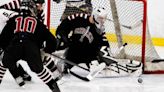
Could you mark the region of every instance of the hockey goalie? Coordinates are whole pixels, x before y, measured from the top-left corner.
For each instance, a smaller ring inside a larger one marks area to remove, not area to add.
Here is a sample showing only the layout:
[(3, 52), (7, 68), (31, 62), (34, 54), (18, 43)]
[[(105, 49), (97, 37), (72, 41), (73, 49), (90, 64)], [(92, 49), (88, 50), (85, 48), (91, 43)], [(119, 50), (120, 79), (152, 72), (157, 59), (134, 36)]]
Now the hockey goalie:
[[(96, 7), (95, 9), (94, 7), (92, 14), (79, 13), (73, 14), (64, 19), (58, 27), (57, 26), (56, 34), (58, 41), (58, 45), (57, 50), (62, 50), (64, 49), (65, 51), (63, 55), (64, 58), (58, 57), (59, 56), (53, 54), (52, 57), (60, 59), (53, 65), (60, 65), (56, 63), (59, 63), (64, 62), (62, 66), (64, 66), (64, 68), (60, 68), (62, 72), (67, 72), (67, 69), (73, 75), (77, 77), (82, 79), (89, 80), (93, 79), (95, 77), (100, 75), (104, 77), (117, 76), (125, 76), (134, 75), (139, 76), (142, 72), (142, 63), (138, 61), (125, 59), (116, 59), (112, 56), (109, 43), (105, 36), (105, 29), (104, 24), (107, 18), (107, 13), (105, 8), (101, 7)], [(88, 73), (85, 77), (80, 74), (79, 75), (80, 70), (75, 68), (80, 68), (80, 69), (88, 72)], [(81, 66), (78, 65), (82, 63), (86, 64), (87, 67), (85, 68)], [(58, 69), (54, 67), (54, 71)], [(44, 59), (47, 60), (52, 60), (50, 59)], [(121, 47), (120, 50), (121, 52)]]

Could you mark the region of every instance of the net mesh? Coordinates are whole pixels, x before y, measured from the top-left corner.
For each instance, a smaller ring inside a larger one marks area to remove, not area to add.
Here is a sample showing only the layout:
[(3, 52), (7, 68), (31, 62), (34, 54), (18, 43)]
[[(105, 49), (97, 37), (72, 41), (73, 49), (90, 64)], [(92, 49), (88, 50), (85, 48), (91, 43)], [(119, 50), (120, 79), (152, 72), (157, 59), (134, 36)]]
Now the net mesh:
[[(50, 26), (51, 30), (55, 30), (62, 20), (63, 19), (69, 15), (76, 13), (83, 12), (90, 14), (95, 7), (105, 7), (108, 12), (108, 21), (106, 21), (105, 26), (107, 35), (106, 35), (109, 41), (111, 48), (111, 53), (112, 51), (114, 57), (118, 58), (122, 58), (135, 60), (144, 62), (146, 64), (145, 65), (144, 69), (150, 71), (162, 70), (164, 67), (157, 65), (151, 63), (152, 60), (160, 58), (155, 49), (152, 43), (151, 37), (149, 32), (148, 25), (143, 25), (144, 21), (146, 21), (146, 17), (144, 17), (146, 6), (146, 1), (144, 0), (91, 0), (93, 1), (87, 0), (82, 0), (78, 2), (64, 1), (62, 1), (58, 4), (54, 2), (51, 0), (50, 7)], [(123, 43), (128, 43), (123, 52), (120, 53), (119, 48)], [(146, 29), (144, 29), (144, 26), (146, 26)], [(113, 5), (112, 1), (113, 2), (115, 3)]]

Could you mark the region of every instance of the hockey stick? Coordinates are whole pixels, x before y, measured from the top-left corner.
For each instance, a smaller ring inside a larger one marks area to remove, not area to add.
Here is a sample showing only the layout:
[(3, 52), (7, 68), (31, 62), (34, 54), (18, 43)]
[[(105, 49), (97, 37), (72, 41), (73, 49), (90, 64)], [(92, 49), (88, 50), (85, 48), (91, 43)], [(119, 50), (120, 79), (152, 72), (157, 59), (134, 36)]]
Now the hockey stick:
[(69, 60), (63, 58), (59, 56), (54, 54), (49, 54), (51, 55), (62, 60), (67, 63), (71, 65), (76, 66), (87, 71), (89, 71), (89, 69), (83, 67)]
[[(122, 24), (120, 24), (121, 26), (130, 30), (134, 30), (132, 29), (139, 27), (143, 22), (143, 20), (139, 21), (135, 24), (131, 26), (126, 25)], [(114, 23), (115, 22), (111, 19), (106, 19), (109, 21)]]
[(150, 62), (155, 63), (164, 62), (164, 59), (154, 59), (154, 60)]
[(116, 52), (120, 52), (116, 54), (113, 54), (110, 49), (110, 52), (109, 52), (111, 56), (112, 57), (116, 57), (120, 54), (123, 49), (124, 51), (125, 46), (129, 45), (127, 44), (129, 43), (124, 43), (120, 48), (115, 51)]

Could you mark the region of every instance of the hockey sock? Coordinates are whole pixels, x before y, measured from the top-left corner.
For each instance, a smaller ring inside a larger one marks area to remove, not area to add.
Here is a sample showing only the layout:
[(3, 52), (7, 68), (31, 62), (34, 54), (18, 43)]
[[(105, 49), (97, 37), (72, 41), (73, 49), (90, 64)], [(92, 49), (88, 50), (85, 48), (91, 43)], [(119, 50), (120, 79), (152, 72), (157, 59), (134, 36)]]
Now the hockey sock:
[(55, 61), (53, 60), (54, 59), (49, 56), (44, 56), (43, 60), (43, 64), (52, 72), (54, 72), (57, 68), (55, 65)]
[(4, 76), (7, 69), (7, 68), (4, 67), (1, 63), (0, 61), (0, 83), (1, 83)]
[(60, 91), (57, 85), (55, 80), (53, 78), (49, 71), (45, 68), (42, 70), (43, 71), (37, 74), (40, 79), (46, 84), (48, 85), (51, 90), (57, 90), (52, 92), (56, 92), (60, 92)]
[(53, 76), (56, 81), (60, 79), (61, 79), (62, 75), (63, 67), (64, 69), (64, 64), (60, 63), (60, 61), (58, 61), (52, 57), (50, 56), (52, 55), (50, 55), (46, 53), (45, 55), (44, 53), (43, 60), (43, 64), (52, 72)]

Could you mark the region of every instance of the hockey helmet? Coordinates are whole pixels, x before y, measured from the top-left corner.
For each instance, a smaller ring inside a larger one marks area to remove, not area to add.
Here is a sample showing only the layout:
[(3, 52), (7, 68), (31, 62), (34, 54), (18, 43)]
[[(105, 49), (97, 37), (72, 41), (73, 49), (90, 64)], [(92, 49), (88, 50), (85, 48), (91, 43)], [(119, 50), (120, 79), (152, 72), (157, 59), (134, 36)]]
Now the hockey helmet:
[(107, 15), (108, 13), (105, 8), (101, 7), (97, 7), (99, 8), (94, 8), (92, 13), (93, 19), (97, 28), (101, 30), (100, 31), (104, 30), (104, 24), (107, 18)]
[(22, 0), (21, 3), (20, 10), (21, 14), (32, 14), (34, 16), (38, 15), (37, 14), (37, 10), (36, 5), (32, 0)]

